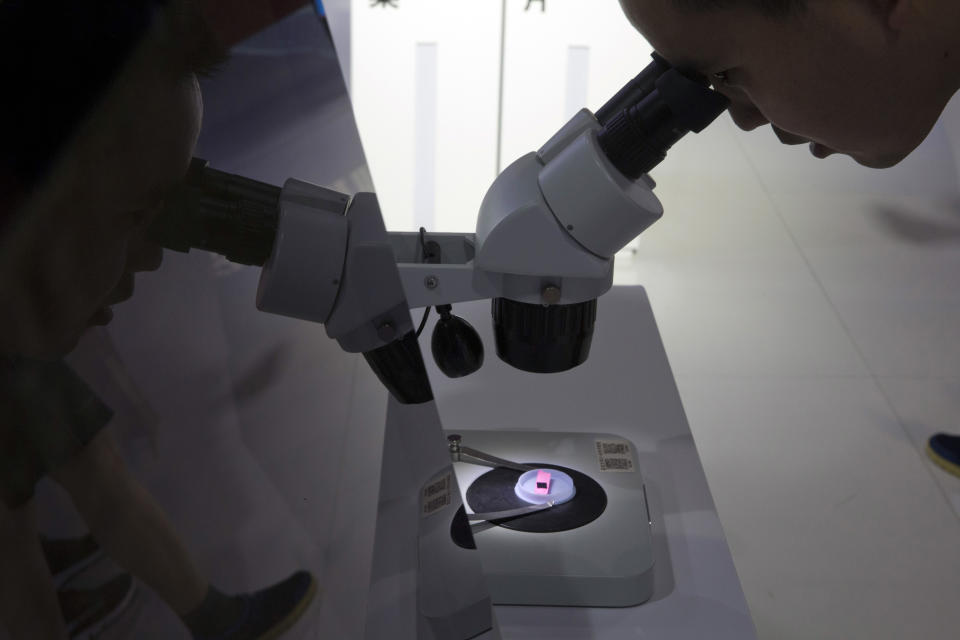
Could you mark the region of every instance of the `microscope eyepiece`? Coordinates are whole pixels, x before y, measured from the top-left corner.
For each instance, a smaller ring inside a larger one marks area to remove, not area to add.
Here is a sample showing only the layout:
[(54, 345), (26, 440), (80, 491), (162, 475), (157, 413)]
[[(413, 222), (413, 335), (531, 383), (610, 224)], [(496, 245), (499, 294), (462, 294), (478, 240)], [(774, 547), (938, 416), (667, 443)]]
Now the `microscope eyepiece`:
[(147, 237), (166, 248), (186, 253), (192, 248), (215, 252), (236, 263), (262, 266), (270, 256), (276, 235), (281, 188), (251, 179), (210, 168), (206, 160), (193, 158), (183, 184), (166, 200), (162, 212), (148, 230)]
[(654, 90), (658, 78), (671, 68), (670, 64), (655, 51), (652, 55), (653, 61), (649, 65), (619, 91), (598, 110), (595, 115), (600, 124), (605, 125), (622, 111), (639, 102)]
[[(725, 96), (713, 90), (702, 76), (689, 76), (675, 69), (667, 69), (656, 78), (652, 89), (637, 102), (602, 120), (597, 117), (604, 126), (598, 135), (600, 145), (612, 163), (627, 177), (634, 180), (647, 173), (665, 159), (667, 151), (681, 138), (691, 131), (698, 133), (711, 123), (727, 108), (729, 101)], [(657, 66), (655, 61), (648, 68)]]

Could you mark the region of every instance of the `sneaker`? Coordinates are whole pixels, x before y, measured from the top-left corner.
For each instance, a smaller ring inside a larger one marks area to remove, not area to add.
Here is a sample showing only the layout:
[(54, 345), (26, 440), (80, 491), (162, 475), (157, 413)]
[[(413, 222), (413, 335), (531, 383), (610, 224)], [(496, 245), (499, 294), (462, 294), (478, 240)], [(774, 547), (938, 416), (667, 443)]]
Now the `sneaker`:
[(78, 538), (58, 539), (49, 539), (40, 535), (41, 547), (55, 584), (58, 589), (103, 556), (103, 552), (91, 535)]
[(103, 631), (117, 620), (134, 599), (135, 583), (129, 574), (122, 574), (96, 588), (90, 589), (60, 590), (57, 595), (70, 640), (91, 640), (98, 637)]
[(244, 608), (239, 620), (227, 631), (215, 636), (193, 635), (194, 640), (273, 640), (279, 637), (299, 620), (307, 609), (317, 590), (316, 581), (308, 571), (299, 571), (279, 583), (255, 592), (238, 596), (243, 599)]
[(949, 473), (960, 477), (960, 436), (951, 435), (940, 433), (931, 437), (928, 442), (927, 452), (929, 456), (936, 464)]

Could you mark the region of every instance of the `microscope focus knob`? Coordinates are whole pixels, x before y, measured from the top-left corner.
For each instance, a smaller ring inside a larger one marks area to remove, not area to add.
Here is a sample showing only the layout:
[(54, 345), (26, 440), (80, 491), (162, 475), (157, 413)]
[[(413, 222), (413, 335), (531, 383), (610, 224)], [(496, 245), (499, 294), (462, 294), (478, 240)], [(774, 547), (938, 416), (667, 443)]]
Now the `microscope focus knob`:
[(431, 350), (438, 368), (450, 378), (460, 378), (474, 373), (482, 366), (484, 358), (484, 350), (482, 341), (474, 327), (465, 320), (452, 314), (449, 305), (441, 305), (436, 308), (441, 316), (435, 325), (431, 341)]

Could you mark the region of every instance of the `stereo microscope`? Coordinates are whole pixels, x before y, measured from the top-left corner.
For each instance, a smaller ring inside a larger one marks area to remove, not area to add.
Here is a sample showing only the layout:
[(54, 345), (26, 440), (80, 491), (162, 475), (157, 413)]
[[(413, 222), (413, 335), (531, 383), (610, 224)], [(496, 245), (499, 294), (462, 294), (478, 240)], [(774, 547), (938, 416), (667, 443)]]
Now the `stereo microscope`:
[[(256, 303), (259, 310), (320, 323), (345, 351), (362, 354), (389, 393), (389, 397), (366, 638), (404, 637), (444, 640), (499, 637), (491, 604), (541, 604), (575, 606), (632, 606), (651, 597), (654, 569), (645, 488), (629, 441), (614, 434), (443, 432), (418, 340), (431, 307), (439, 313), (430, 346), (440, 370), (451, 378), (468, 375), (482, 366), (484, 349), (476, 330), (453, 314), (453, 303), (490, 298), (497, 356), (519, 370), (542, 374), (564, 372), (584, 362), (589, 355), (599, 297), (612, 287), (615, 254), (663, 215), (649, 172), (663, 160), (671, 146), (690, 131), (701, 132), (729, 103), (701, 76), (675, 68), (655, 53), (652, 63), (595, 113), (583, 109), (539, 149), (516, 160), (496, 178), (482, 201), (474, 233), (387, 233), (374, 193), (348, 195), (291, 178), (279, 187), (219, 171), (195, 158), (183, 184), (148, 233), (167, 248), (186, 252), (193, 248), (216, 252), (235, 262), (262, 267)], [(385, 583), (407, 574), (409, 598)], [(426, 308), (418, 331), (409, 310)], [(415, 621), (406, 629), (397, 621), (401, 616)], [(394, 614), (415, 607), (416, 616)]]

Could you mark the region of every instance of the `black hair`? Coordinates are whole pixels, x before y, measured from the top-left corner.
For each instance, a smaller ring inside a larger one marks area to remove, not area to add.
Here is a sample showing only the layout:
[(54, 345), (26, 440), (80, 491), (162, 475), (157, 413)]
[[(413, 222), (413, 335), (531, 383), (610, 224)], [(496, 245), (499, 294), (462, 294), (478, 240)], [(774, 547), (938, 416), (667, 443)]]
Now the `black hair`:
[[(0, 102), (0, 181), (8, 183), (0, 187), (28, 192), (40, 183), (83, 121), (97, 105), (139, 45), (152, 32), (159, 32), (164, 63), (176, 74), (205, 73), (224, 59), (224, 51), (199, 9), (188, 0), (0, 0), (0, 80), (4, 87), (4, 96)], [(9, 211), (0, 211), (1, 221)]]
[(755, 9), (766, 15), (777, 17), (783, 17), (795, 14), (806, 8), (806, 0), (673, 0), (675, 4), (682, 9), (696, 11), (713, 10), (732, 7), (739, 7)]

